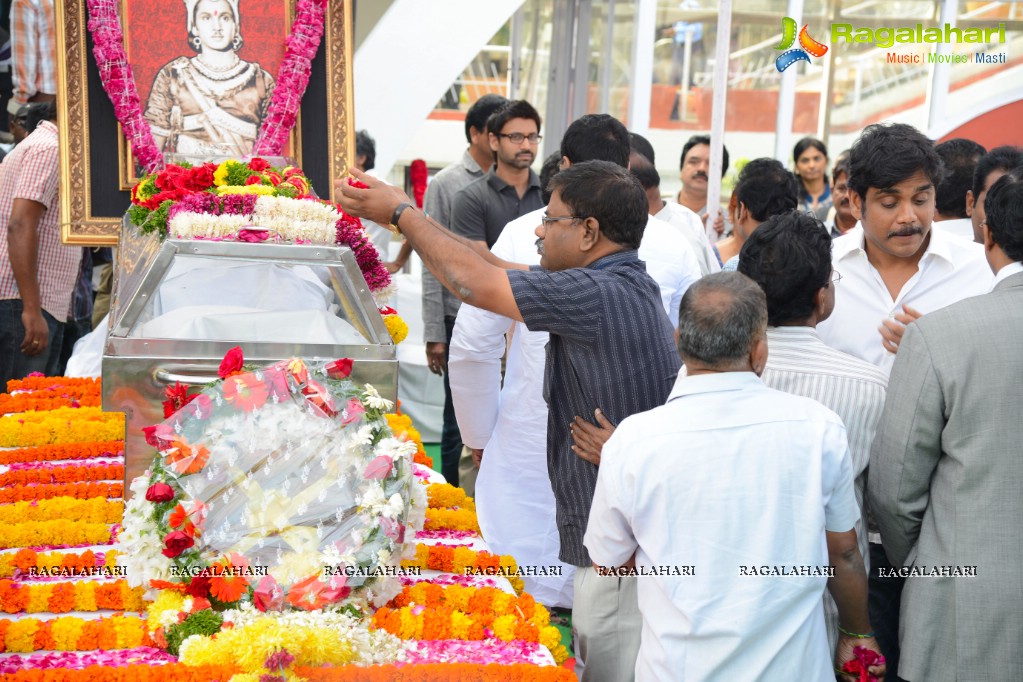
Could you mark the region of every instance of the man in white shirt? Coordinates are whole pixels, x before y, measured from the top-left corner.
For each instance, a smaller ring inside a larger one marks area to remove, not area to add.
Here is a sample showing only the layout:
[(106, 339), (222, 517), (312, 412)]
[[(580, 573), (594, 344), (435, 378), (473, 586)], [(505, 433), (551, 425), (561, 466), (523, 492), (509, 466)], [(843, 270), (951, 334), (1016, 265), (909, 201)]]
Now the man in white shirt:
[[(833, 314), (816, 328), (822, 340), (830, 346), (867, 361), (890, 373), (906, 323), (965, 298), (989, 292), (993, 278), (980, 246), (931, 228), (935, 213), (935, 189), (942, 176), (941, 162), (930, 139), (911, 126), (897, 123), (869, 125), (851, 148), (849, 182), (853, 210), (862, 225), (833, 241), (833, 268), (842, 273)], [(871, 616), (893, 680), (898, 673), (899, 602), (904, 578), (889, 577), (891, 567), (880, 544), (884, 538), (871, 537), (870, 565)]]
[(935, 226), (949, 233), (970, 241), (974, 240), (973, 227), (967, 207), (967, 196), (972, 186), (974, 171), (979, 159), (986, 153), (986, 149), (975, 141), (964, 138), (954, 138), (935, 145), (935, 150), (942, 161), (945, 175), (936, 188), (936, 213), (934, 221)]
[[(482, 457), (477, 482), (477, 511), (483, 535), (496, 552), (514, 555), (521, 566), (558, 564), (560, 547), (553, 494), (547, 471), (547, 407), (543, 394), (544, 354), (548, 333), (530, 331), (506, 317), (469, 306), (462, 306), (455, 324), (449, 361), (452, 395), (463, 441)], [(673, 227), (649, 217), (638, 255), (659, 286), (666, 313), (676, 327), (678, 306), (685, 291), (701, 274), (689, 244)], [(629, 153), (628, 133), (620, 122), (607, 115), (585, 115), (570, 125), (562, 141), (563, 167), (598, 158), (627, 166)], [(534, 265), (539, 263), (534, 232), (544, 209), (525, 215), (506, 226), (491, 251), (505, 261)], [(544, 605), (571, 607), (574, 567), (564, 563), (561, 577), (525, 576), (526, 588)], [(509, 331), (511, 338), (502, 390), (500, 361)]]
[[(836, 283), (841, 279), (841, 273), (833, 270), (831, 262), (831, 237), (811, 214), (793, 211), (768, 218), (749, 238), (743, 248), (738, 271), (754, 280), (766, 293), (768, 314), (767, 338), (770, 351), (762, 379), (768, 387), (816, 400), (837, 414), (845, 424), (848, 435), (857, 502), (863, 513), (856, 526), (859, 551), (866, 561), (869, 551), (865, 499), (866, 475), (871, 446), (884, 404), (887, 381), (886, 374), (871, 364), (825, 345), (815, 331), (817, 323), (828, 318), (834, 308)], [(838, 614), (833, 600), (825, 594), (825, 618), (830, 644), (834, 647), (838, 638)]]
[(689, 375), (679, 378), (666, 405), (625, 419), (605, 446), (584, 542), (598, 571), (601, 567), (635, 569), (643, 624), (636, 680), (826, 680), (834, 677), (820, 600), (827, 584), (838, 604), (843, 631), (835, 664), (839, 667), (853, 658), (854, 645), (876, 650), (867, 614), (865, 569), (856, 544), (855, 522), (859, 519), (845, 429), (839, 417), (817, 402), (767, 388), (759, 378), (768, 357), (765, 295), (754, 282), (737, 273), (716, 273), (694, 284), (682, 300), (678, 334), (680, 351)]
[(832, 316), (816, 328), (824, 343), (890, 371), (905, 324), (917, 317), (967, 297), (990, 291), (992, 277), (980, 247), (931, 228), (935, 213), (935, 186), (941, 178), (941, 163), (929, 139), (907, 124), (876, 124), (867, 127), (851, 149), (849, 183), (854, 213), (862, 224), (834, 241), (833, 267), (843, 274)]
[[(686, 238), (696, 257), (702, 276), (720, 271), (720, 265), (705, 232), (702, 220), (691, 210), (681, 205), (664, 201), (660, 194), (660, 177), (651, 160), (634, 148), (630, 155), (629, 169), (640, 182), (646, 192), (650, 207), (649, 212), (656, 218), (673, 226)], [(632, 134), (634, 146), (639, 135)]]

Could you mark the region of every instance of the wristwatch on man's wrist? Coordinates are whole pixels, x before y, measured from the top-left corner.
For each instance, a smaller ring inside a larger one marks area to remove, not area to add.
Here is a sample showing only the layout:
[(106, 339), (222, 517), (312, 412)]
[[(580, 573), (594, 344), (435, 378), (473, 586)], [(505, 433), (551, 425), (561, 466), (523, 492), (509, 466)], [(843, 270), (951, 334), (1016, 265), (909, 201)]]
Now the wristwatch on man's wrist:
[(391, 217), (390, 226), (396, 233), (401, 234), (401, 231), (398, 225), (401, 215), (406, 209), (411, 208), (411, 204), (407, 202), (403, 202), (396, 207)]

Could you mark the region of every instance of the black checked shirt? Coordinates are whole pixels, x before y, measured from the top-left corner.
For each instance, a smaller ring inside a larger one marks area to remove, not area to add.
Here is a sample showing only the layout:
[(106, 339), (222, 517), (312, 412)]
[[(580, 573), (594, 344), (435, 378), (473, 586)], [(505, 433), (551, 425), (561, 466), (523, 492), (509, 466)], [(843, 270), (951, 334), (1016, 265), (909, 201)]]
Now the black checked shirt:
[(547, 436), (548, 469), (556, 501), (557, 521), (561, 544), (560, 559), (569, 564), (589, 567), (591, 562), (583, 541), (599, 468), (572, 453), (569, 425), (576, 415), (591, 421), (598, 406), (614, 425), (629, 416), (665, 404), (681, 365), (670, 322), (665, 314), (657, 284), (648, 274), (635, 249), (608, 255), (586, 267), (551, 272), (535, 266), (530, 271), (508, 271), (514, 297), (528, 329), (550, 332), (544, 377), (544, 396), (549, 408)]

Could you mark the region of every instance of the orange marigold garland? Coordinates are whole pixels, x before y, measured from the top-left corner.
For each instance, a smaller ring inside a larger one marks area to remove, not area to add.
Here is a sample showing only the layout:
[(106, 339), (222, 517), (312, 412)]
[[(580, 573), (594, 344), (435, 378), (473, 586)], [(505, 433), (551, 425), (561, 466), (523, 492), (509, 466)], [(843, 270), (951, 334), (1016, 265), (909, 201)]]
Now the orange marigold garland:
[(99, 393), (101, 386), (101, 380), (96, 378), (53, 377), (37, 376), (30, 376), (22, 379), (9, 380), (6, 385), (7, 393), (12, 393), (16, 391), (39, 391), (48, 390), (65, 394), (84, 395), (88, 393)]
[(70, 498), (82, 500), (94, 498), (121, 498), (123, 494), (123, 482), (86, 482), (83, 483), (49, 484), (41, 485), (18, 485), (0, 489), (0, 503), (8, 503), (59, 498)]
[(389, 426), (396, 437), (413, 441), (417, 446), (417, 451), (414, 456), (414, 462), (420, 464), (429, 468), (433, 468), (433, 460), (426, 453), (420, 433), (413, 425), (412, 418), (399, 412), (384, 415), (387, 421)]
[(17, 485), (66, 483), (72, 483), (94, 481), (118, 481), (124, 479), (124, 465), (117, 463), (103, 464), (48, 466), (41, 468), (31, 468), (13, 469), (0, 474), (0, 487)]
[(463, 575), (471, 574), (486, 575), (504, 575), (518, 593), (524, 588), (523, 580), (518, 575), (518, 568), (515, 559), (509, 555), (495, 555), (486, 551), (477, 552), (466, 547), (452, 547), (444, 545), (429, 545), (417, 542), (414, 559), (409, 559), (402, 562), (403, 567), (415, 567)]
[[(70, 616), (65, 616), (52, 619), (40, 619), (25, 617), (14, 620), (0, 619), (0, 639), (3, 643), (0, 653), (28, 653), (41, 649), (40, 644), (49, 644), (48, 649), (60, 651), (87, 651), (99, 648), (100, 641), (110, 645), (105, 648), (116, 648), (120, 649), (156, 645), (147, 633), (146, 620), (135, 617), (115, 615), (94, 619), (86, 619)], [(61, 675), (70, 671), (61, 669), (56, 676), (47, 679), (65, 679)], [(109, 679), (101, 674), (93, 679)]]
[(21, 448), (4, 451), (0, 451), (0, 465), (7, 465), (15, 463), (26, 463), (51, 461), (89, 459), (97, 457), (113, 457), (123, 455), (124, 444), (122, 440), (113, 440), (90, 443), (73, 443)]
[(18, 582), (0, 579), (0, 609), (7, 613), (66, 613), (72, 611), (89, 612), (104, 609), (119, 611), (142, 611), (144, 607), (143, 596), (144, 588), (130, 588), (125, 580), (103, 581), (88, 580), (42, 583)]
[(57, 552), (39, 553), (32, 549), (24, 548), (16, 552), (0, 554), (0, 578), (11, 578), (16, 570), (32, 575), (117, 575), (113, 568), (117, 566), (118, 551), (111, 550), (99, 555), (90, 550), (86, 550), (80, 553), (70, 552)]

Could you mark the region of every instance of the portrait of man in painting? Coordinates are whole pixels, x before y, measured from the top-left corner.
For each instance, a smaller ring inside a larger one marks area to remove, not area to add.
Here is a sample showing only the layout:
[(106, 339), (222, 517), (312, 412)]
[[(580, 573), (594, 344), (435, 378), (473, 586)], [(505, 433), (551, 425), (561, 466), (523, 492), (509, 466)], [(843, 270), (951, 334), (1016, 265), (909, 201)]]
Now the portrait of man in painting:
[[(274, 90), (274, 78), (259, 63), (242, 59), (238, 54), (244, 43), (240, 0), (183, 0), (181, 44), (186, 44), (193, 54), (174, 58), (160, 67), (153, 80), (144, 109), (144, 116), (150, 125), (154, 139), (163, 152), (205, 158), (223, 155), (244, 156), (251, 153)], [(250, 6), (260, 0), (247, 0)]]

